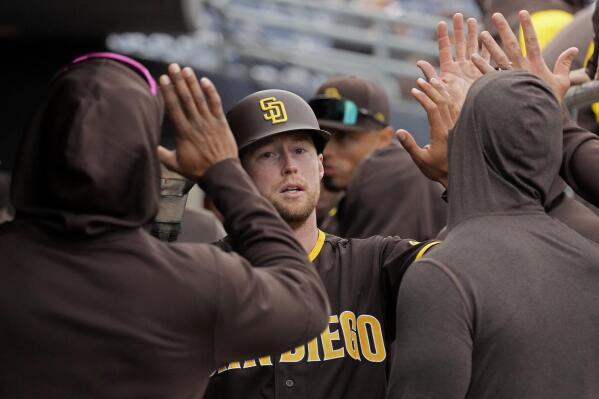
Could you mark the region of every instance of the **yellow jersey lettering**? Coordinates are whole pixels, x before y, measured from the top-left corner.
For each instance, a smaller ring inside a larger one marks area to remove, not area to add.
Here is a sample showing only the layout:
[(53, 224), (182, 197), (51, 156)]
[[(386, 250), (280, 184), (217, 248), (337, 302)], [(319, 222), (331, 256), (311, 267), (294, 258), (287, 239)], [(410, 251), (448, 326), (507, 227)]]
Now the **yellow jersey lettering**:
[(291, 351), (282, 354), (280, 360), (281, 363), (296, 363), (302, 361), (305, 355), (305, 346), (303, 345), (298, 347)]
[(360, 356), (357, 333), (357, 322), (356, 317), (354, 313), (350, 311), (343, 311), (340, 316), (340, 323), (345, 343), (345, 347), (350, 357), (357, 360), (361, 360)]
[(219, 374), (225, 371), (227, 371), (227, 366), (223, 366), (217, 369), (217, 373)]
[(232, 362), (228, 365), (227, 370), (238, 369), (242, 368), (240, 362), (236, 361), (234, 362)]
[(262, 366), (272, 366), (272, 360), (270, 356), (266, 356), (258, 359), (259, 364)]
[(338, 323), (338, 316), (330, 316), (329, 321), (329, 325), (325, 329), (321, 335), (324, 357), (325, 361), (344, 357), (344, 351), (343, 347), (336, 349), (333, 348), (333, 341), (339, 341), (340, 339), (339, 331), (337, 330), (331, 332), (330, 328), (330, 324), (334, 323)]
[(317, 338), (313, 338), (308, 344), (308, 357), (307, 361), (310, 362), (320, 361), (321, 359), (319, 354), (318, 343)]
[[(366, 360), (373, 362), (381, 362), (385, 360), (386, 356), (386, 351), (381, 326), (378, 320), (374, 317), (370, 315), (360, 315), (357, 320), (360, 345), (362, 354)], [(370, 340), (369, 329), (372, 336), (372, 347)]]
[(256, 367), (257, 365), (256, 361), (253, 359), (249, 360), (246, 360), (243, 365), (244, 370), (245, 369), (248, 368)]

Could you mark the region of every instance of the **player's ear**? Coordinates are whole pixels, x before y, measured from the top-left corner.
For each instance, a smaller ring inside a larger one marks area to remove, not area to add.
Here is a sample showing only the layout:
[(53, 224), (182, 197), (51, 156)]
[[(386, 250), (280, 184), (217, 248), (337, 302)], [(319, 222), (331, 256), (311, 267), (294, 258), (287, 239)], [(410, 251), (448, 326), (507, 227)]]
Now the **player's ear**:
[(378, 139), (377, 146), (380, 148), (384, 147), (390, 144), (394, 136), (394, 132), (392, 128), (393, 127), (388, 126), (380, 131), (378, 135)]
[(318, 156), (319, 170), (319, 174), (320, 180), (322, 180), (324, 176), (323, 158), (323, 154), (319, 154)]

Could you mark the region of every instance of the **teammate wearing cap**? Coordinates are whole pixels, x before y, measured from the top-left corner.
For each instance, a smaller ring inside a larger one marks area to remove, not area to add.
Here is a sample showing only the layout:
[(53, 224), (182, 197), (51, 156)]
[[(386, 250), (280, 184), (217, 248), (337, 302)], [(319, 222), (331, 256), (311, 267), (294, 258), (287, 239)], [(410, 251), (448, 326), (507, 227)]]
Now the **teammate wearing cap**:
[(315, 209), (323, 173), (322, 152), (329, 137), (328, 133), (320, 129), (316, 117), (307, 103), (295, 94), (280, 90), (268, 90), (253, 94), (243, 99), (226, 115), (238, 145), (242, 164), (263, 196), (269, 199), (294, 231), (296, 238), (304, 247), (320, 276), (329, 295), (331, 306), (330, 323), (319, 337), (286, 353), (267, 355), (258, 359), (241, 359), (215, 370), (205, 397), (222, 399), (235, 398), (383, 398), (385, 394), (388, 345), (394, 337), (393, 317), (397, 294), (402, 275), (412, 261), (419, 258), (438, 242), (420, 243), (395, 237), (374, 237), (366, 239), (344, 239), (324, 233), (317, 228)]
[(334, 190), (345, 190), (345, 195), (321, 226), (323, 230), (344, 237), (364, 238), (374, 235), (400, 235), (422, 240), (434, 237), (445, 224), (447, 214), (446, 205), (441, 198), (443, 188), (438, 184), (429, 180), (422, 175), (406, 151), (393, 140), (393, 130), (389, 123), (389, 101), (384, 89), (372, 81), (356, 76), (343, 75), (332, 78), (321, 85), (314, 98), (309, 101), (321, 127), (333, 133), (331, 139), (324, 152), (325, 187)]

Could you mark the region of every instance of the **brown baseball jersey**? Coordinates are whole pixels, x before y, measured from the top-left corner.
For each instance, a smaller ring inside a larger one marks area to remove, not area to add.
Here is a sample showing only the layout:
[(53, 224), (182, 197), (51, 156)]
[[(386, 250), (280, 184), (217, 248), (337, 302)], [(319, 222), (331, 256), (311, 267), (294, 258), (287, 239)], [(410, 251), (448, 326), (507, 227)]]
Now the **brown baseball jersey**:
[(342, 237), (353, 238), (366, 238), (374, 235), (411, 237), (417, 240), (427, 240), (435, 237), (446, 223), (447, 213), (447, 204), (442, 200), (443, 186), (426, 178), (416, 166), (407, 152), (398, 144), (391, 144), (377, 151), (360, 163), (339, 206), (336, 215), (330, 218), (336, 220), (336, 234)]
[(244, 359), (224, 365), (214, 372), (204, 397), (209, 399), (258, 398), (290, 399), (295, 398), (325, 399), (346, 398), (384, 398), (386, 388), (389, 345), (394, 336), (394, 325), (395, 303), (401, 278), (410, 264), (439, 241), (423, 243), (398, 238), (377, 236), (366, 239), (345, 239), (319, 232), (318, 241), (311, 253), (310, 257), (326, 288), (331, 306), (329, 324), (319, 337), (286, 353), (278, 353), (260, 358)]

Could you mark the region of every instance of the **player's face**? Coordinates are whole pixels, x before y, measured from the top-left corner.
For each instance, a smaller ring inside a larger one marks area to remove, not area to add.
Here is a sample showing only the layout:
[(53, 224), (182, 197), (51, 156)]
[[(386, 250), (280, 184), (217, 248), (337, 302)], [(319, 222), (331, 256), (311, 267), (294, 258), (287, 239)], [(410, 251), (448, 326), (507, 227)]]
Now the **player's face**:
[(324, 169), (325, 173), (324, 182), (325, 186), (330, 190), (345, 190), (347, 187), (359, 163), (375, 149), (381, 146), (382, 141), (380, 135), (382, 133), (376, 130), (360, 132), (342, 132), (333, 130), (331, 138), (324, 151)]
[(323, 175), (322, 155), (318, 155), (309, 133), (283, 133), (260, 141), (244, 152), (242, 159), (243, 165), (262, 195), (272, 203), (283, 218), (292, 228), (303, 224), (314, 212), (318, 201), (320, 189), (320, 181)]

